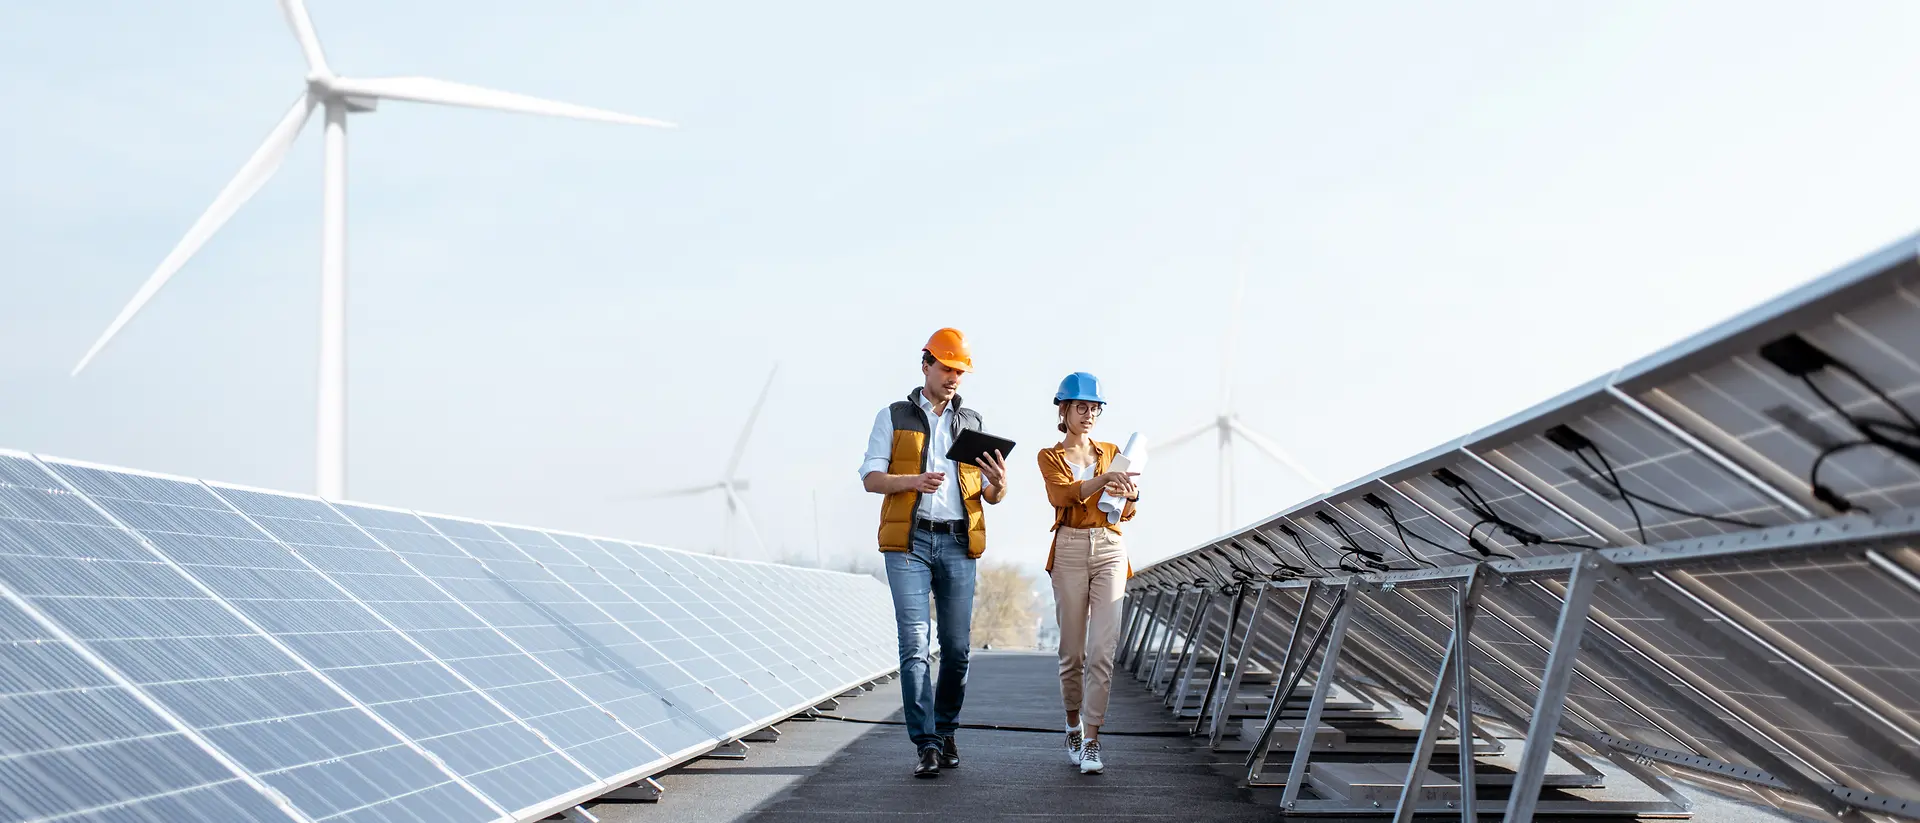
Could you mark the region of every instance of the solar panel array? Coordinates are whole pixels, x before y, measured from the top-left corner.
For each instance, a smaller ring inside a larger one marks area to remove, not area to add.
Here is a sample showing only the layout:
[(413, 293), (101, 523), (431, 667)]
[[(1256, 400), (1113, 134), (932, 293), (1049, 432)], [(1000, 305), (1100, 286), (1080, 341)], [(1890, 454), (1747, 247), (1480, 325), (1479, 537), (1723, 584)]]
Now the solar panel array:
[(0, 821), (485, 821), (538, 819), (728, 744), (897, 668), (888, 590), (869, 577), (701, 556), (622, 541), (480, 522), (0, 452)]
[[(1551, 813), (1683, 813), (1678, 795), (1635, 807), (1554, 794), (1554, 780), (1577, 780), (1544, 765), (1571, 752), (1609, 759), (1659, 790), (1663, 774), (1710, 782), (1801, 813), (1920, 817), (1920, 236), (1910, 237), (1756, 309), (1518, 415), (1283, 510), (1246, 528), (1140, 570), (1130, 584), (1123, 661), (1222, 746), (1235, 719), (1226, 700), (1201, 705), (1184, 694), (1220, 694), (1252, 705), (1255, 725), (1286, 730), (1330, 710), (1304, 689), (1324, 678), (1380, 698), (1373, 707), (1424, 721), (1445, 716), (1463, 688), (1476, 721), (1525, 736), (1523, 758), (1497, 779), (1461, 769), (1480, 788), (1444, 798), (1395, 788), (1374, 808), (1338, 748), (1301, 751), (1286, 739), (1248, 755), (1249, 785), (1276, 789), (1287, 812), (1409, 815), (1504, 805), (1511, 821)], [(1429, 771), (1437, 730), (1388, 759), (1424, 793), (1459, 765)], [(1330, 606), (1295, 620), (1308, 590)], [(1264, 775), (1270, 755), (1286, 759), (1286, 782)], [(1259, 616), (1239, 620), (1232, 603), (1259, 599)], [(1262, 688), (1234, 693), (1236, 680), (1263, 672)], [(1203, 660), (1189, 683), (1177, 675), (1183, 660)], [(1280, 695), (1278, 682), (1297, 678), (1303, 691)]]

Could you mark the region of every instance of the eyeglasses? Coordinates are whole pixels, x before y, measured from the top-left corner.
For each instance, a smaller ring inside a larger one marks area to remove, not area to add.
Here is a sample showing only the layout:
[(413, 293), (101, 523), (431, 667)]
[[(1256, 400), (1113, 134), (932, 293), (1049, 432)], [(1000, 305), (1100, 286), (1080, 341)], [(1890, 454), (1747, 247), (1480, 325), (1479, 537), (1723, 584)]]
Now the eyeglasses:
[(1066, 404), (1066, 409), (1078, 413), (1083, 413), (1095, 418), (1101, 416), (1104, 406), (1101, 404), (1090, 403), (1085, 401), (1074, 401)]

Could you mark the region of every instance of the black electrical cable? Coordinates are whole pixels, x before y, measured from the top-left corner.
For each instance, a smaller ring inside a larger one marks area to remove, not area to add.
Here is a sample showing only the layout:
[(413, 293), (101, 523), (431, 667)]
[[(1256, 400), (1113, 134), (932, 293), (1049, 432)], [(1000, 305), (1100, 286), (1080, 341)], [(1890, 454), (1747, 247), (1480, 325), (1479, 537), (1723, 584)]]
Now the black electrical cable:
[[(1626, 489), (1603, 452), (1596, 446), (1589, 443), (1586, 450), (1592, 452), (1600, 461), (1608, 480), (1633, 513), (1641, 543), (1647, 543), (1644, 527), (1633, 501), (1638, 501), (1675, 515), (1696, 518), (1735, 527), (1755, 529), (1766, 528), (1765, 524), (1735, 518), (1695, 512), (1667, 504)], [(1591, 470), (1600, 473), (1580, 450), (1574, 454)]]
[[(957, 728), (969, 730), (1054, 734), (1065, 734), (1063, 729), (993, 724), (979, 724), (963, 723)], [(1167, 738), (1191, 738), (1191, 734), (1184, 730), (1155, 731), (1145, 732), (1111, 731), (1102, 729), (1099, 736)], [(867, 725), (890, 726), (903, 726), (908, 725), (903, 721), (885, 720), (871, 720), (824, 714), (814, 714), (814, 719)]]
[[(1600, 454), (1601, 460), (1608, 470), (1605, 475), (1625, 503), (1635, 522), (1636, 532), (1640, 543), (1644, 545), (1647, 541), (1644, 524), (1632, 495), (1628, 494), (1620, 480), (1613, 474), (1611, 464), (1606, 459), (1603, 453), (1599, 453), (1596, 447), (1595, 451)], [(1586, 456), (1583, 450), (1573, 450), (1572, 452), (1594, 475), (1601, 475), (1601, 471), (1593, 466)]]
[(1825, 449), (1816, 457), (1809, 471), (1809, 484), (1816, 498), (1839, 512), (1857, 511), (1865, 514), (1871, 511), (1865, 507), (1860, 506), (1819, 482), (1819, 474), (1821, 467), (1830, 457), (1858, 447), (1880, 445), (1869, 440), (1857, 440), (1831, 446)]
[(1834, 455), (1862, 446), (1874, 446), (1884, 449), (1920, 465), (1920, 422), (1904, 407), (1897, 403), (1882, 389), (1850, 366), (1828, 355), (1823, 364), (1837, 369), (1873, 394), (1884, 405), (1898, 413), (1908, 423), (1904, 426), (1898, 422), (1857, 416), (1848, 411), (1812, 380), (1811, 371), (1798, 375), (1803, 384), (1829, 409), (1853, 426), (1865, 438), (1828, 447), (1817, 456), (1810, 469), (1808, 481), (1816, 499), (1841, 512), (1866, 510), (1819, 482), (1818, 473), (1824, 462)]
[[(1391, 523), (1404, 550), (1411, 556), (1412, 552), (1407, 542), (1407, 536), (1410, 535), (1415, 539), (1454, 555), (1476, 562), (1482, 562), (1484, 558), (1468, 554), (1444, 545), (1415, 532), (1405, 529), (1394, 511), (1389, 507), (1381, 504), (1380, 509)], [(1513, 556), (1497, 551), (1487, 551), (1488, 555), (1514, 560)], [(1476, 546), (1470, 531), (1467, 536), (1470, 547)]]
[(1461, 501), (1480, 521), (1474, 524), (1467, 533), (1470, 546), (1474, 540), (1473, 534), (1479, 526), (1490, 524), (1522, 545), (1549, 545), (1575, 549), (1587, 550), (1601, 548), (1585, 544), (1548, 538), (1510, 521), (1499, 515), (1490, 502), (1466, 479), (1449, 474), (1452, 479), (1447, 483), (1462, 495)]
[[(1293, 539), (1303, 556), (1324, 572), (1331, 574), (1336, 571), (1327, 567), (1320, 561), (1313, 554), (1305, 545), (1300, 535), (1289, 528), (1281, 529)], [(1354, 571), (1345, 567), (1343, 562), (1337, 561), (1337, 565), (1340, 565), (1342, 571)]]
[[(1895, 401), (1876, 384), (1846, 363), (1829, 355), (1827, 364), (1840, 371), (1871, 392), (1885, 405), (1901, 415), (1907, 421), (1907, 432), (1920, 432), (1920, 420)], [(1801, 379), (1834, 410), (1844, 416), (1850, 416), (1813, 384), (1809, 374), (1801, 374)]]
[[(1298, 576), (1304, 574), (1305, 570), (1299, 568), (1283, 562), (1278, 562), (1275, 567), (1263, 575), (1270, 580), (1285, 580), (1292, 576)], [(1239, 548), (1250, 567), (1257, 567), (1257, 562), (1254, 557), (1253, 550), (1235, 543)]]
[[(1361, 555), (1364, 559), (1373, 560), (1367, 554), (1359, 549), (1351, 534), (1337, 520), (1327, 517), (1322, 520), (1332, 526), (1346, 543), (1342, 548), (1350, 553)], [(1415, 563), (1413, 570), (1419, 570), (1421, 562), (1432, 568), (1439, 568), (1433, 563), (1420, 559), (1409, 550), (1403, 550), (1407, 557)], [(1410, 569), (1397, 569), (1384, 562), (1384, 553), (1377, 562), (1383, 571), (1405, 571)]]

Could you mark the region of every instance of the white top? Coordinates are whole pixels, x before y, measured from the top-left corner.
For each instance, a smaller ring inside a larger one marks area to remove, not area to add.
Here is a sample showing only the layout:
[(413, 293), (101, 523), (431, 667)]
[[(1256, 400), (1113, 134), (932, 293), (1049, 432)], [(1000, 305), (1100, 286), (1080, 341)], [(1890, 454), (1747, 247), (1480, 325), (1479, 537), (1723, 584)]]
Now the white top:
[(1095, 465), (1090, 465), (1082, 466), (1069, 461), (1065, 463), (1071, 471), (1073, 478), (1078, 481), (1085, 481), (1091, 479), (1094, 475)]
[[(930, 400), (921, 392), (916, 392), (916, 401), (928, 417), (930, 431), (928, 436), (926, 470), (930, 472), (944, 472), (946, 479), (937, 493), (921, 496), (915, 515), (924, 519), (949, 521), (965, 519), (966, 515), (960, 490), (958, 471), (954, 462), (945, 456), (953, 441), (950, 425), (954, 407), (950, 402), (942, 413), (935, 414)], [(886, 473), (890, 469), (893, 429), (890, 410), (884, 407), (876, 417), (860, 470), (861, 479), (874, 472)]]

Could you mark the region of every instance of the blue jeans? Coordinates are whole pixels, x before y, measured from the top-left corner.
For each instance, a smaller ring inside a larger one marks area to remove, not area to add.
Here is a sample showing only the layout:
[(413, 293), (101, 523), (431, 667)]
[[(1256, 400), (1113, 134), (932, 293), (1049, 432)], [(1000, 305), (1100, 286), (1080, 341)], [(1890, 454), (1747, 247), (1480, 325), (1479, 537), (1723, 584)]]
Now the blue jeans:
[[(969, 667), (970, 627), (976, 580), (976, 562), (954, 536), (913, 529), (908, 552), (885, 552), (885, 564), (896, 616), (903, 703), (907, 731), (916, 747), (938, 746), (957, 729)], [(932, 680), (929, 593), (937, 616), (941, 661), (937, 688)]]

